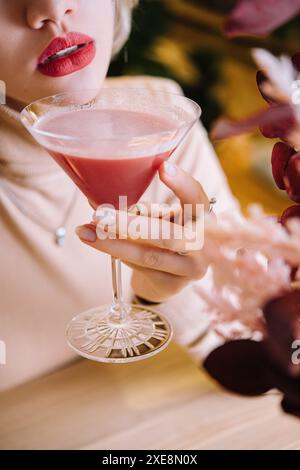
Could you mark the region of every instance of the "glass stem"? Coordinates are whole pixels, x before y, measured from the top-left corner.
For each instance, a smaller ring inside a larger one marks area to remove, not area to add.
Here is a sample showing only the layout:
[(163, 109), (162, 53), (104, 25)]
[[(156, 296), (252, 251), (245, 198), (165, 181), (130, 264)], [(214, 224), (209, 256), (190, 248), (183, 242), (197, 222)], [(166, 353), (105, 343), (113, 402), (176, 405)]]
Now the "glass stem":
[(124, 304), (122, 286), (122, 280), (121, 263), (120, 259), (115, 258), (111, 256), (112, 272), (113, 299), (111, 315), (112, 319), (120, 322), (124, 321), (127, 317), (127, 313)]

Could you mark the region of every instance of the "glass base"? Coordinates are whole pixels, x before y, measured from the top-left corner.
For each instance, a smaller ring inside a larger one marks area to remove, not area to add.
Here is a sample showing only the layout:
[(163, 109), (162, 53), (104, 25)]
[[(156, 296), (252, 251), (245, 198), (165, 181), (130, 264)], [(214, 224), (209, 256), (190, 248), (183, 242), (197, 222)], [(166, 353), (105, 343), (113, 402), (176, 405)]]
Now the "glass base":
[(72, 319), (67, 328), (66, 336), (69, 346), (80, 355), (88, 359), (100, 362), (113, 363), (123, 363), (132, 362), (145, 359), (153, 356), (166, 348), (172, 337), (172, 329), (170, 324), (167, 319), (158, 312), (143, 305), (134, 305), (126, 304), (125, 308), (128, 314), (126, 320), (120, 322), (111, 318), (111, 305), (98, 307), (92, 309), (81, 313)]

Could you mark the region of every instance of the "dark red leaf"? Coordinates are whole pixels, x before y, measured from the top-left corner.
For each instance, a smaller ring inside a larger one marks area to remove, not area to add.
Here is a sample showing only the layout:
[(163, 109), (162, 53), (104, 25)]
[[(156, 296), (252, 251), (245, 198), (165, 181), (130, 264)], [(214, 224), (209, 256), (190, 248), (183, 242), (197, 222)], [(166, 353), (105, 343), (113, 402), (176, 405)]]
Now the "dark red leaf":
[(289, 207), (283, 212), (282, 216), (281, 214), (280, 223), (285, 226), (287, 221), (288, 220), (292, 218), (300, 218), (300, 205), (294, 205)]
[(298, 403), (298, 407), (300, 404), (300, 377), (294, 377), (288, 373), (284, 372), (285, 371), (274, 362), (270, 362), (270, 366), (267, 372), (268, 380), (276, 385), (276, 388), (282, 392), (285, 398), (287, 398), (289, 402), (293, 402), (294, 404)]
[(296, 126), (296, 120), (294, 114), (293, 108), (291, 106), (284, 104), (277, 104), (279, 105), (274, 105), (269, 108), (266, 113), (262, 115), (259, 125), (260, 130), (264, 137), (271, 138), (280, 138), (284, 141), (288, 136), (289, 132)]
[(294, 350), (293, 345), (294, 341), (300, 339), (300, 290), (296, 289), (288, 293), (267, 303), (263, 310), (264, 315), (266, 322), (267, 332), (266, 347), (273, 363), (277, 364), (285, 374), (300, 378), (300, 365), (293, 363), (292, 359)]
[(235, 8), (226, 20), (224, 29), (227, 36), (232, 37), (240, 35), (254, 35), (263, 36), (270, 33), (274, 30), (294, 17), (300, 12), (300, 0), (239, 0)]
[(287, 144), (282, 142), (277, 142), (274, 146), (272, 153), (272, 160), (271, 158), (273, 176), (276, 183), (280, 190), (284, 190), (285, 188), (284, 177), (284, 173), (287, 166), (288, 162), (291, 157), (295, 152), (293, 148)]
[(294, 377), (286, 373), (275, 364), (271, 363), (267, 373), (271, 382), (276, 384), (276, 388), (283, 393), (283, 399), (281, 403), (282, 409), (287, 413), (293, 414), (295, 416), (300, 417), (300, 378)]
[(211, 138), (215, 140), (219, 140), (249, 132), (257, 127), (261, 121), (264, 114), (268, 113), (269, 109), (265, 109), (257, 113), (244, 119), (236, 121), (226, 118), (221, 118), (216, 121), (212, 128), (211, 134)]
[(289, 396), (284, 396), (284, 397), (281, 403), (281, 406), (284, 412), (291, 414), (299, 418), (300, 418), (300, 390), (299, 392), (299, 398), (295, 400), (290, 399)]
[(296, 281), (296, 276), (298, 272), (299, 267), (293, 267), (291, 270), (290, 278), (292, 282)]
[(269, 366), (263, 343), (249, 340), (237, 340), (228, 342), (212, 351), (204, 362), (204, 367), (209, 374), (224, 387), (230, 391), (244, 395), (253, 396), (261, 394), (273, 388), (273, 384), (268, 380), (266, 371)]
[(213, 126), (211, 133), (211, 138), (215, 140), (219, 140), (249, 132), (259, 126), (262, 133), (265, 137), (272, 138), (280, 137), (284, 140), (290, 131), (296, 124), (293, 109), (288, 105), (274, 105), (257, 113), (242, 120), (237, 121), (225, 118), (218, 119)]
[(284, 180), (285, 188), (291, 200), (300, 203), (300, 153), (295, 153), (289, 160), (284, 173)]

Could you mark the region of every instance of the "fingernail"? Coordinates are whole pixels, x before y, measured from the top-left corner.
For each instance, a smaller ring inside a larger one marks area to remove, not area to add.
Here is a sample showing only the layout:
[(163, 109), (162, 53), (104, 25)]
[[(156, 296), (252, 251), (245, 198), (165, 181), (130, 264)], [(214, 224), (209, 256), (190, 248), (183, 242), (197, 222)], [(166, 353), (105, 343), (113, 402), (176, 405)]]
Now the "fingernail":
[(78, 226), (75, 231), (81, 240), (89, 242), (94, 242), (97, 240), (97, 236), (95, 230), (92, 229), (88, 226)]
[(172, 177), (176, 176), (177, 172), (176, 166), (173, 164), (169, 162), (164, 162), (164, 170), (167, 174), (167, 175)]
[(115, 224), (116, 220), (116, 216), (115, 216), (114, 212), (102, 209), (98, 211), (97, 211), (95, 216), (94, 219), (102, 225), (106, 225), (110, 226)]

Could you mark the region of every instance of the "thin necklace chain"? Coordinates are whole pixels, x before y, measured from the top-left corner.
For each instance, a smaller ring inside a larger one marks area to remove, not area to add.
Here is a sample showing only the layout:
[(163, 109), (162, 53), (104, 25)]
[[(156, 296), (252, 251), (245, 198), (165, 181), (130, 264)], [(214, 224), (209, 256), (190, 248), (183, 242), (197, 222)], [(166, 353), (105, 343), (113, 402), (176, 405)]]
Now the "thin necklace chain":
[(66, 233), (66, 225), (73, 209), (77, 200), (78, 195), (79, 191), (76, 187), (70, 203), (65, 214), (61, 224), (54, 229), (48, 226), (44, 223), (40, 221), (40, 220), (27, 210), (21, 205), (18, 199), (4, 181), (1, 181), (1, 185), (11, 200), (14, 204), (23, 214), (45, 230), (50, 233), (54, 235), (54, 242), (59, 246), (63, 246), (65, 241)]

